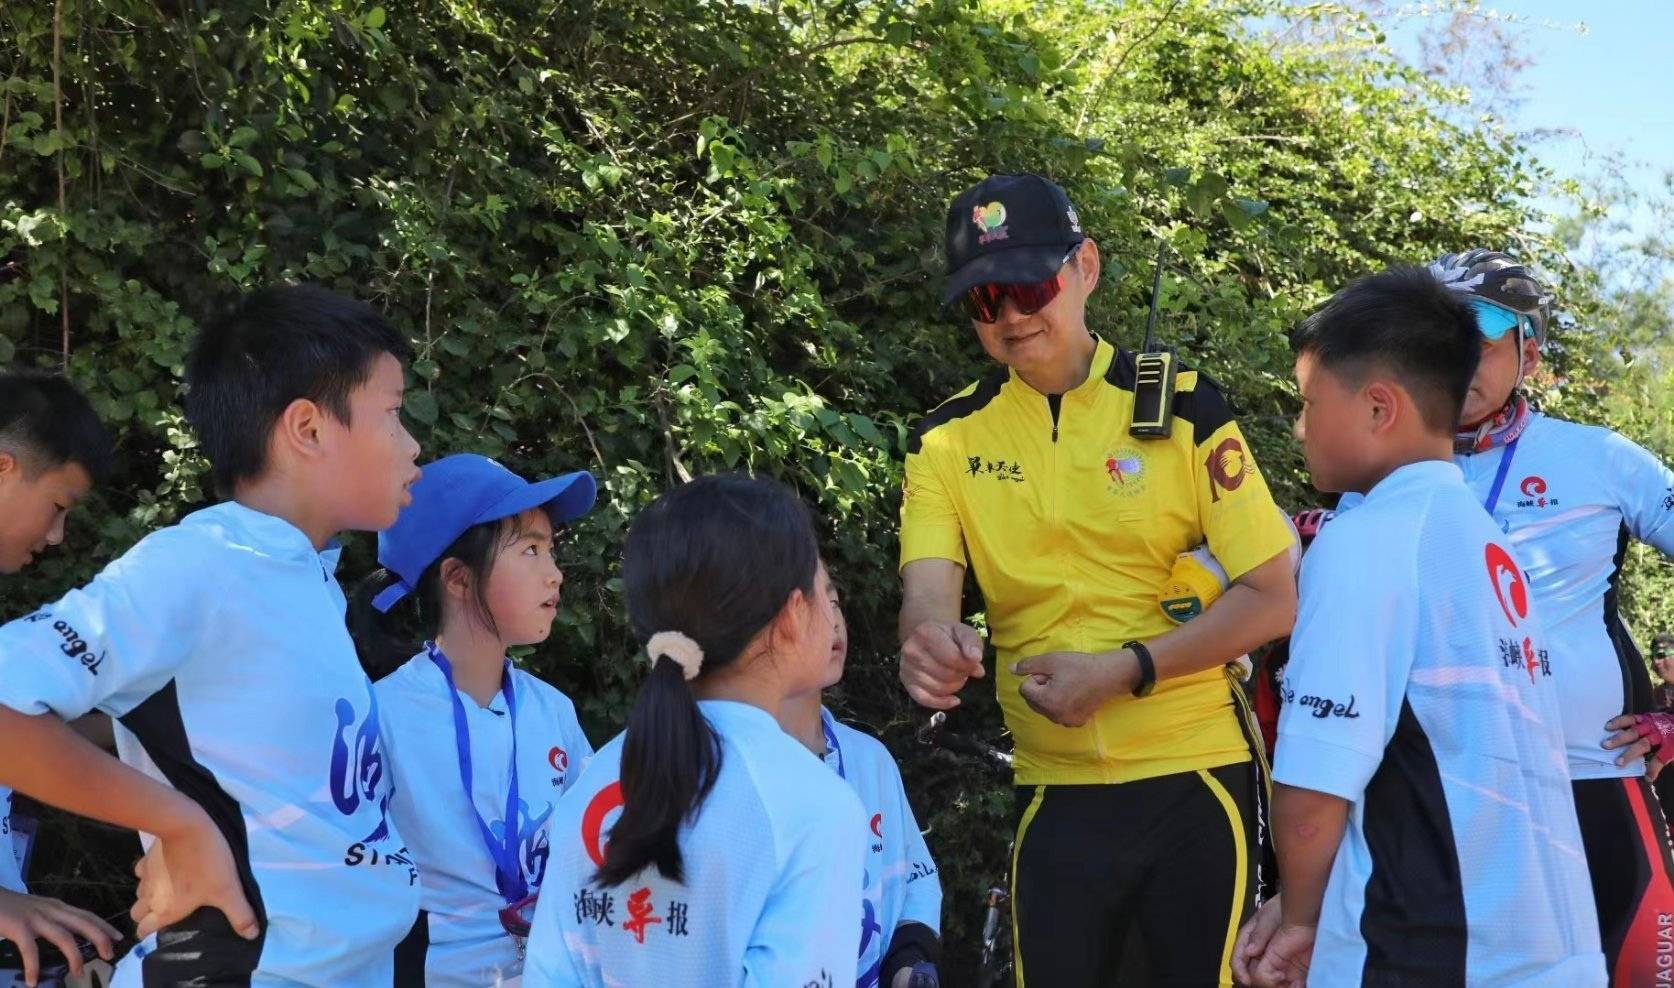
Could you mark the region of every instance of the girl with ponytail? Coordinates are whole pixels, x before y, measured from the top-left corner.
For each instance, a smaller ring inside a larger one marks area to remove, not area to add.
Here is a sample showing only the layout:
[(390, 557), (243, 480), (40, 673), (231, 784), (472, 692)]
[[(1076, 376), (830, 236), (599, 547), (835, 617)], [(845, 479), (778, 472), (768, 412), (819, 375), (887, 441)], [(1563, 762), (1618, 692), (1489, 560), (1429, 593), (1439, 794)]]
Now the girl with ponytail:
[(531, 934), (524, 988), (600, 988), (604, 986), (829, 988), (854, 982), (861, 927), (867, 824), (854, 792), (779, 727), (776, 716), (785, 699), (818, 688), (828, 668), (835, 630), (828, 585), (808, 511), (783, 486), (770, 481), (726, 474), (699, 478), (659, 497), (634, 522), (627, 537), (622, 574), (628, 614), (650, 667), (623, 733), (601, 749), (560, 804), (553, 821), (547, 884)]

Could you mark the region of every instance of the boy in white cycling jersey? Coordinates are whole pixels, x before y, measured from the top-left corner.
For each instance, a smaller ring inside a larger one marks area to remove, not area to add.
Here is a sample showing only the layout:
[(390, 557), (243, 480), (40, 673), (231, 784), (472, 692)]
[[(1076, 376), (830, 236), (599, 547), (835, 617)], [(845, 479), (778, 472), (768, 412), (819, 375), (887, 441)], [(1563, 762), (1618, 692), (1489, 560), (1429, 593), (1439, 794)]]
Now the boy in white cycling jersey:
[(1518, 561), (1450, 462), (1451, 436), (1480, 352), (1471, 309), (1420, 268), (1400, 268), (1360, 280), (1340, 292), (1298, 330), (1296, 371), (1303, 407), (1297, 426), (1313, 482), (1323, 492), (1362, 492), (1364, 501), (1320, 531), (1303, 564), (1299, 611), (1282, 689), (1272, 819), (1283, 891), (1240, 934), (1233, 967), (1242, 982), (1258, 986), (1499, 986), (1503, 988), (1602, 988), (1604, 964), (1564, 757), (1555, 666)]
[[(417, 874), (388, 810), (392, 792), (375, 699), (344, 624), (345, 598), (334, 577), (341, 530), (379, 531), (393, 524), (418, 474), (416, 445), (401, 422), (407, 339), (373, 307), (316, 286), (294, 284), (248, 292), (198, 331), (187, 359), (185, 411), (225, 500), (145, 536), (85, 585), (0, 629), (0, 781), (51, 806), (141, 833), (147, 852), (137, 868), (136, 947), (119, 963), (113, 984), (121, 988), (175, 986), (389, 988), (395, 948), (413, 924), (420, 898)], [(97, 710), (117, 721), (115, 759), (73, 734), (65, 723)]]

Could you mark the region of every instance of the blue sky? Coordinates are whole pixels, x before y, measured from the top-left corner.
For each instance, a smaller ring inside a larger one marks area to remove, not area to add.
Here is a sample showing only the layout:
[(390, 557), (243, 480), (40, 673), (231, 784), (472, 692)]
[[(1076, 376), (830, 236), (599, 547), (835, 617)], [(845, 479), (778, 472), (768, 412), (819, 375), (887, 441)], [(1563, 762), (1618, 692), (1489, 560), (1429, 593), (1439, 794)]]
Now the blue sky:
[[(1565, 0), (1520, 0), (1501, 4), (1499, 9), (1535, 20), (1528, 33), (1535, 63), (1526, 73), (1527, 99), (1514, 118), (1521, 127), (1576, 128), (1580, 136), (1555, 139), (1543, 146), (1543, 158), (1552, 165), (1575, 173), (1587, 167), (1589, 155), (1621, 151), (1657, 173), (1674, 167), (1674, 4), (1666, 0), (1595, 0), (1589, 4)], [(1587, 26), (1584, 34), (1566, 26), (1579, 21)]]
[[(1537, 156), (1561, 176), (1582, 178), (1600, 171), (1609, 155), (1623, 155), (1633, 187), (1648, 194), (1660, 187), (1662, 174), (1674, 168), (1674, 0), (1488, 0), (1482, 7), (1515, 17), (1534, 62), (1522, 75), (1521, 105), (1505, 116), (1517, 131), (1572, 131), (1544, 137), (1535, 145)], [(1418, 28), (1417, 17), (1385, 25), (1399, 51), (1414, 51), (1412, 38)], [(1647, 218), (1642, 211), (1631, 218), (1643, 225)]]

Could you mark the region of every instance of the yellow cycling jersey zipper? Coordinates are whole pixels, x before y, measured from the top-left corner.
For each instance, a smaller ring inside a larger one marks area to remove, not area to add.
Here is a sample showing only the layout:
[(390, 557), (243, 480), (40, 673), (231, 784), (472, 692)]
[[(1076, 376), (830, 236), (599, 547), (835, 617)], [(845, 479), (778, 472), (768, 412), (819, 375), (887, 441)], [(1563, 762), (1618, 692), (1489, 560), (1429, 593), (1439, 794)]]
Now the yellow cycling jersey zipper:
[[(1081, 586), (1066, 549), (1070, 543), (1064, 533), (1059, 494), (1073, 481), (1060, 467), (1061, 455), (1059, 442), (1064, 411), (1064, 395), (1045, 395), (1051, 422), (1051, 441), (1048, 456), (1049, 461), (1048, 520), (1052, 535), (1052, 551), (1059, 563), (1060, 571), (1071, 575), (1066, 591), (1070, 595), (1069, 619), (1075, 623), (1074, 640), (1078, 648), (1088, 648), (1082, 633), (1082, 615)], [(1088, 724), (1100, 770), (1110, 782), (1109, 770), (1098, 717), (1094, 716)]]

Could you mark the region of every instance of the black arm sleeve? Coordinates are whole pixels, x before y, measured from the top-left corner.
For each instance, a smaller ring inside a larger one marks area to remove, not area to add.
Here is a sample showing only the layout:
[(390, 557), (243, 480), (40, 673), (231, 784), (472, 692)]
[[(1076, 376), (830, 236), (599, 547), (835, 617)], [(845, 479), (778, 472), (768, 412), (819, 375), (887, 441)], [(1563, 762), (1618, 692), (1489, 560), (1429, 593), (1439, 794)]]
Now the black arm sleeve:
[(938, 965), (941, 946), (940, 938), (932, 929), (922, 923), (908, 922), (900, 925), (894, 931), (881, 968), (881, 986), (889, 986), (897, 972), (904, 968), (910, 968), (916, 963), (923, 961)]

